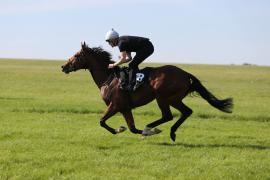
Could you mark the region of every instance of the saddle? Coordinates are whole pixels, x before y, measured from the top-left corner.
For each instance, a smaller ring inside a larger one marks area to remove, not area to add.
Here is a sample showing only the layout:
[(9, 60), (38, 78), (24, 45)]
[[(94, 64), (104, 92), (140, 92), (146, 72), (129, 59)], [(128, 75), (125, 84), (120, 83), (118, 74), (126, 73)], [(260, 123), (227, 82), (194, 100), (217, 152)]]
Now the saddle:
[[(120, 89), (125, 90), (123, 91), (128, 91), (133, 92), (140, 88), (141, 87), (145, 84), (149, 82), (149, 78), (148, 80), (151, 71), (152, 71), (153, 68), (149, 67), (144, 68), (136, 72), (136, 76), (132, 81), (130, 85), (129, 82), (129, 69), (128, 67), (124, 67), (120, 69)], [(131, 88), (130, 89), (131, 84), (136, 84)]]

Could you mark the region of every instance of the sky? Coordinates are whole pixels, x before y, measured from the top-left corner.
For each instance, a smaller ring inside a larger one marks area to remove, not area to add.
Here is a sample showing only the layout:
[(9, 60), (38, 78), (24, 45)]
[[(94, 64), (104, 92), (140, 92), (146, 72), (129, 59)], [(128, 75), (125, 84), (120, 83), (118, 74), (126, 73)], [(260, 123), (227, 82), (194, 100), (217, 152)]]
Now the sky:
[(240, 64), (247, 63), (261, 65), (270, 65), (270, 0), (138, 0), (134, 1), (120, 0), (100, 0), (96, 1), (90, 0), (0, 0), (0, 58), (25, 58), (66, 60), (80, 50), (81, 42), (85, 41), (90, 47), (102, 46), (106, 50), (113, 54), (113, 59), (117, 60), (119, 49), (110, 47), (104, 40), (107, 31), (113, 28), (121, 35), (131, 35), (148, 37), (154, 45), (155, 51), (153, 55), (148, 58), (146, 62), (201, 64)]

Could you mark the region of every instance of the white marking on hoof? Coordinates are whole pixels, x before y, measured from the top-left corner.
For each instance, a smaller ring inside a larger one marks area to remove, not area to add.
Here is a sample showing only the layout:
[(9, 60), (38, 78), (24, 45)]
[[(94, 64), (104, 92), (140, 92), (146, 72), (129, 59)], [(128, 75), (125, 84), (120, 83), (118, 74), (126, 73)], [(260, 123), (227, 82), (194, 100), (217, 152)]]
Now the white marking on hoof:
[(123, 126), (121, 126), (117, 129), (116, 130), (117, 133), (121, 133), (125, 131), (127, 128)]
[(162, 131), (156, 128), (152, 129), (148, 127), (145, 127), (145, 128), (142, 133), (142, 136), (149, 136), (161, 133)]
[(151, 128), (147, 127), (146, 126), (142, 133), (143, 136), (149, 136), (150, 133), (151, 135)]

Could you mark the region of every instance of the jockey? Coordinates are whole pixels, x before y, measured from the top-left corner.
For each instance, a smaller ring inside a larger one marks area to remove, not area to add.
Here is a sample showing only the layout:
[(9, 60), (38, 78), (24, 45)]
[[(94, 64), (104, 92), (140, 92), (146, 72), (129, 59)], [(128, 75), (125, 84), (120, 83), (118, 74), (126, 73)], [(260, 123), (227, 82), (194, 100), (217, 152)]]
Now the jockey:
[[(136, 84), (134, 85), (133, 80), (135, 77), (136, 73), (139, 69), (138, 70), (138, 65), (148, 57), (154, 52), (154, 48), (153, 45), (148, 38), (133, 36), (120, 36), (119, 38), (119, 35), (113, 28), (106, 33), (105, 40), (113, 47), (118, 46), (120, 53), (119, 60), (113, 64), (109, 64), (108, 68), (114, 68), (114, 67), (124, 63), (129, 62), (129, 84), (127, 89), (130, 91), (137, 88), (140, 84), (136, 80)], [(132, 59), (131, 52), (135, 52), (137, 54)]]

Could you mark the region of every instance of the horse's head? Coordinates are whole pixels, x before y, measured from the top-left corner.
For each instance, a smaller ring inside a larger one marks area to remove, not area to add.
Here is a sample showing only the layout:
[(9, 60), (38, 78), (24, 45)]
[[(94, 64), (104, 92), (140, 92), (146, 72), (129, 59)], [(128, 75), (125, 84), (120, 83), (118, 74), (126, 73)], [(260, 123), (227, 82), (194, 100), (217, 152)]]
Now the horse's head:
[(89, 48), (85, 43), (82, 43), (81, 46), (81, 50), (74, 55), (70, 58), (68, 60), (62, 67), (62, 71), (66, 73), (71, 73), (69, 72), (76, 71), (82, 69), (89, 69), (91, 70), (98, 69), (98, 70), (105, 69), (103, 70), (107, 69), (108, 65), (109, 64), (114, 62), (112, 61), (111, 60), (111, 54), (106, 51), (105, 51), (100, 47)]
[(68, 60), (62, 67), (62, 71), (66, 73), (67, 74), (73, 71), (76, 71), (82, 69), (87, 69), (88, 67), (87, 56), (86, 52), (86, 48), (88, 48), (88, 47), (85, 43), (85, 42), (80, 45), (82, 46), (81, 50), (74, 55), (70, 58)]

